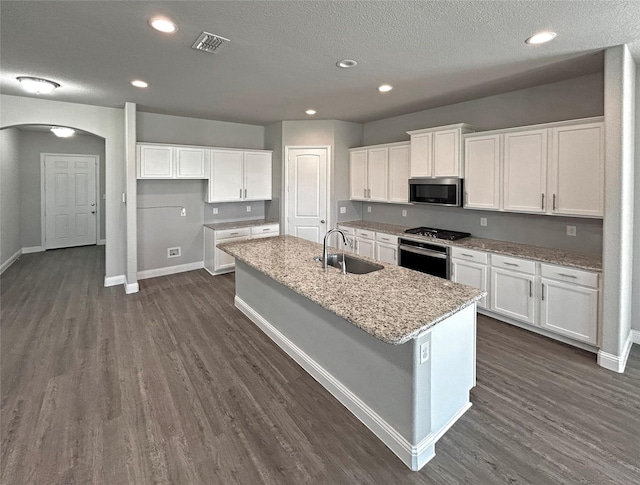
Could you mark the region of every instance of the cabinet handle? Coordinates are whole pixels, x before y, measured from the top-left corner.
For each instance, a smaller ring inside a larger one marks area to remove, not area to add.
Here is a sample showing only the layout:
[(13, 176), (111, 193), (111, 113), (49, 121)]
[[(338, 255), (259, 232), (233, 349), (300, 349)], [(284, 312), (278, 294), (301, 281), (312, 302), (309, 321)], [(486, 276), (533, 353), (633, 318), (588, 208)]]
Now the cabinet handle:
[(545, 193), (541, 194), (541, 205), (542, 205), (541, 209), (544, 210), (545, 200), (545, 194), (543, 194)]
[(230, 233), (231, 236), (240, 234), (236, 232), (233, 233)]
[(566, 277), (569, 278), (576, 279), (579, 277), (572, 275), (560, 273), (558, 273), (558, 276)]
[(545, 286), (543, 282), (542, 284), (542, 289), (541, 300), (544, 301), (545, 299), (544, 294)]
[(473, 258), (473, 255), (471, 254), (465, 253), (461, 253), (461, 257), (462, 256)]
[(532, 282), (530, 279), (529, 284), (529, 297), (532, 297), (533, 296), (532, 291)]
[(389, 238), (381, 238), (381, 240), (385, 241), (389, 241)]
[(367, 188), (363, 189), (364, 194), (363, 196), (366, 200), (367, 194), (367, 189), (365, 189)]
[(552, 208), (555, 212), (556, 208), (556, 194), (553, 194), (553, 204)]
[(514, 263), (504, 262), (505, 265), (517, 267), (520, 265)]
[(239, 189), (239, 198), (242, 198), (242, 189)]
[(244, 197), (247, 198), (247, 189), (244, 189)]

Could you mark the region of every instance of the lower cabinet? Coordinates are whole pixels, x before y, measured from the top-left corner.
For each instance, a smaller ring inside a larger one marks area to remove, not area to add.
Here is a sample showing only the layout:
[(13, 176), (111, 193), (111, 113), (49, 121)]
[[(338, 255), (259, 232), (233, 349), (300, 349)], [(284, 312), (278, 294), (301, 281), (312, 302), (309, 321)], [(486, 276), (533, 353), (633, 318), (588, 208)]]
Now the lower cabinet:
[(375, 260), (375, 232), (373, 231), (359, 229), (355, 229), (355, 254), (367, 257)]
[(368, 230), (359, 229), (338, 224), (338, 228), (344, 232), (348, 242), (346, 247), (342, 241), (342, 238), (337, 238), (338, 242), (338, 249), (348, 253), (352, 253), (374, 259), (383, 263), (397, 265), (398, 263), (398, 237), (394, 235)]
[[(486, 264), (480, 264), (457, 259), (452, 259), (452, 280), (456, 282), (468, 285), (486, 292), (488, 287), (487, 281), (488, 273)], [(477, 303), (479, 308), (487, 308), (487, 298), (485, 297)]]
[(536, 323), (536, 317), (533, 293), (535, 276), (516, 272), (509, 270), (491, 268), (491, 299), (490, 310), (496, 313), (504, 315), (517, 320), (532, 324)]
[(376, 242), (376, 250), (375, 259), (378, 261), (389, 264), (397, 265), (398, 251), (398, 246), (396, 245), (386, 243)]

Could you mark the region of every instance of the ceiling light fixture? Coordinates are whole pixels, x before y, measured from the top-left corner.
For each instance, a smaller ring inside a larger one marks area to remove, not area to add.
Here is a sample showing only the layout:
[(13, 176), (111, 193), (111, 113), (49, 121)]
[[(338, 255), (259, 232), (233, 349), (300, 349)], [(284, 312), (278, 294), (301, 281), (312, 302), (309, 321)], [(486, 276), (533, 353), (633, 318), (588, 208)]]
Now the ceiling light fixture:
[(65, 127), (52, 127), (51, 130), (54, 134), (58, 137), (66, 138), (74, 135), (75, 134), (75, 130), (71, 128)]
[(312, 109), (309, 109), (304, 112), (309, 115), (314, 115), (316, 114), (316, 110)]
[(23, 89), (28, 92), (36, 94), (47, 94), (51, 92), (57, 88), (61, 86), (56, 82), (41, 78), (22, 76), (16, 78), (20, 82)]
[(146, 88), (148, 87), (148, 83), (144, 82), (146, 81), (138, 80), (134, 80), (130, 83), (134, 86), (140, 88)]
[(353, 67), (357, 65), (357, 61), (350, 59), (345, 59), (336, 63), (337, 67), (344, 68), (349, 68)]
[(150, 19), (149, 23), (151, 27), (158, 31), (165, 33), (173, 33), (177, 30), (177, 26), (173, 22), (166, 18), (160, 17)]
[(535, 34), (525, 40), (525, 43), (530, 44), (540, 44), (548, 42), (552, 40), (556, 37), (557, 33), (550, 31), (543, 31)]
[(390, 85), (388, 84), (384, 84), (378, 87), (378, 91), (383, 93), (391, 91), (394, 88)]

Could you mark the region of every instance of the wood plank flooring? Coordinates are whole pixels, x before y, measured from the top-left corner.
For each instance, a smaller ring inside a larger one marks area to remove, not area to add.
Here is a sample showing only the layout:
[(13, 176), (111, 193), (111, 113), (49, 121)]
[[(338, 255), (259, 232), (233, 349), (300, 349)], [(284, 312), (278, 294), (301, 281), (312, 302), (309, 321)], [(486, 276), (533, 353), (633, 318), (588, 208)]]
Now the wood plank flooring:
[(24, 255), (1, 277), (1, 484), (301, 484), (471, 484), (640, 483), (640, 348), (634, 347), (624, 376), (597, 367), (594, 355), (485, 317), (479, 317), (477, 386), (472, 392), (473, 406), (436, 445), (436, 457), (419, 472), (410, 472), (376, 437), (233, 307), (234, 275), (211, 277), (203, 270), (140, 281), (141, 293), (125, 296), (122, 287), (103, 288), (104, 248), (95, 246)]

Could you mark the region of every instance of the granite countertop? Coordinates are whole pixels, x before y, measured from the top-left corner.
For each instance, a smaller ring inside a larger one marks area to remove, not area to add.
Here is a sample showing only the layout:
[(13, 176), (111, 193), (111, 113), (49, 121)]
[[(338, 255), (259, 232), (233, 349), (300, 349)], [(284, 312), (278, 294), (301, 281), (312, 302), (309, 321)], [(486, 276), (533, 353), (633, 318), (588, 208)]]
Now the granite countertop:
[(423, 331), (485, 296), (484, 292), (471, 287), (393, 265), (384, 265), (382, 270), (363, 275), (349, 274), (343, 275), (338, 268), (330, 267), (325, 271), (313, 258), (322, 254), (322, 245), (291, 236), (280, 236), (271, 238), (218, 244), (219, 248), (243, 262), (386, 343), (402, 344), (414, 338)]
[(598, 272), (602, 272), (602, 256), (598, 254), (593, 254), (570, 251), (496, 240), (473, 237), (466, 238), (455, 241), (449, 241), (404, 234), (406, 227), (369, 221), (349, 221), (337, 223), (341, 225), (368, 230), (383, 232), (389, 234), (423, 240), (437, 244), (460, 247), (509, 256), (518, 257), (542, 262)]
[(236, 229), (264, 225), (272, 224), (276, 224), (280, 223), (276, 220), (264, 219), (256, 219), (254, 220), (246, 220), (229, 222), (213, 223), (204, 224), (204, 226), (215, 230), (219, 230)]

